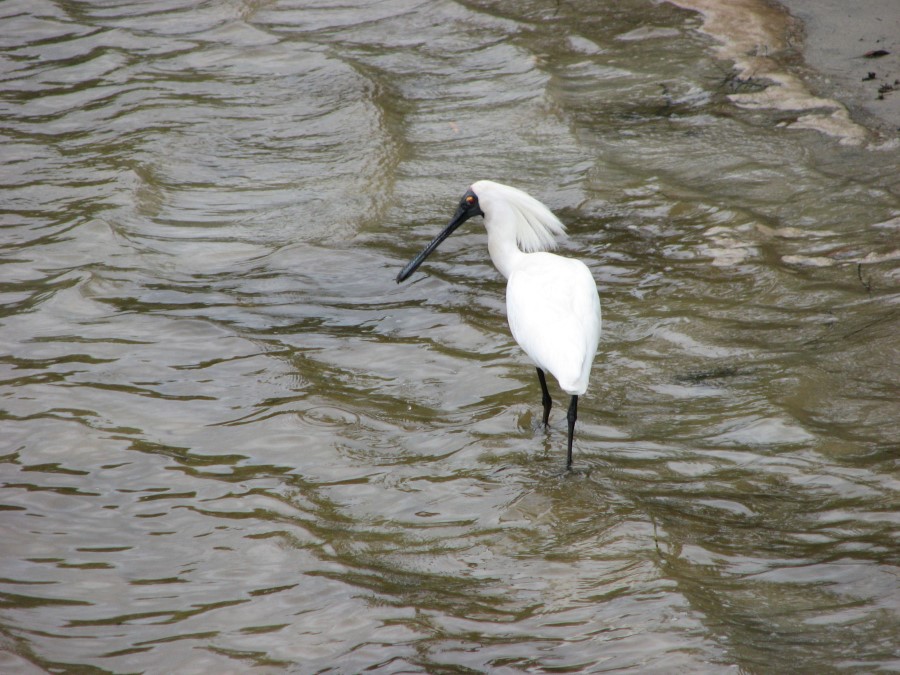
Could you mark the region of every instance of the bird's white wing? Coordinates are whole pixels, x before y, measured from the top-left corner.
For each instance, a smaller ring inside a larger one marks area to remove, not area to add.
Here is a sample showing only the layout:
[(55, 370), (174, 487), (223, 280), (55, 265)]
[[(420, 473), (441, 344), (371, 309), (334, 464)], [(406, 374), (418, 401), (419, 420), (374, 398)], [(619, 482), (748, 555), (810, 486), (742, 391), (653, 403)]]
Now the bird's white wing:
[(507, 288), (507, 313), (511, 332), (518, 343), (538, 367), (548, 371), (555, 376), (564, 390), (571, 394), (582, 394), (586, 390), (591, 364), (597, 348), (601, 328), (600, 305), (595, 282), (588, 268), (582, 262), (546, 253), (536, 253), (528, 255), (528, 261), (515, 269), (509, 277)]

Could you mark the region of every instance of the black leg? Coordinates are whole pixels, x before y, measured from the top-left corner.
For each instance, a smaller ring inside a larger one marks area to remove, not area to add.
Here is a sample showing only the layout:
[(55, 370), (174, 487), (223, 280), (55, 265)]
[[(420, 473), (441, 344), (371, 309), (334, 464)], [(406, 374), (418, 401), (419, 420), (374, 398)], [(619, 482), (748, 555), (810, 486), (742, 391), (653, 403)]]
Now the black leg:
[(542, 391), (543, 417), (543, 423), (546, 428), (548, 424), (549, 415), (552, 403), (552, 400), (548, 391), (544, 371), (540, 368), (536, 368)]
[(577, 408), (578, 396), (574, 394), (571, 398), (571, 402), (567, 413), (568, 429), (567, 458), (567, 469), (571, 469), (573, 459), (572, 456), (572, 448), (575, 424), (577, 417)]

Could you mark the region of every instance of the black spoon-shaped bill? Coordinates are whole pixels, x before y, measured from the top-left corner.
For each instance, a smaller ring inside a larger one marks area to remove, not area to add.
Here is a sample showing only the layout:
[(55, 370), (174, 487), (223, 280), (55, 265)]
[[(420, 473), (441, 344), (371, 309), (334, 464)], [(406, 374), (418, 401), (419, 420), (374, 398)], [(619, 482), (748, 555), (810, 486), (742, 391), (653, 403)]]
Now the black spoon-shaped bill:
[(470, 189), (462, 198), (455, 214), (448, 224), (426, 247), (401, 270), (396, 279), (397, 283), (401, 283), (409, 277), (440, 244), (462, 224), (473, 216), (484, 215), (479, 206), (477, 197)]

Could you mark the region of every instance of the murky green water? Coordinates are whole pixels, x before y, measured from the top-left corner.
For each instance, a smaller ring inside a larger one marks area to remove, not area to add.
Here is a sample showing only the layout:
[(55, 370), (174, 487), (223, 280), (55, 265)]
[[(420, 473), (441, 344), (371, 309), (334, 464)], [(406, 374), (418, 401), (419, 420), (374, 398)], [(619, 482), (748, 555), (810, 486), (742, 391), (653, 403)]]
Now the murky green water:
[[(647, 2), (366, 2), (91, 3), (8, 0), (2, 4), (0, 352), (2, 671), (137, 672), (862, 672), (900, 669), (898, 505), (900, 163), (891, 140), (870, 135), (857, 146), (793, 125), (800, 112), (738, 105), (729, 95), (757, 84), (736, 80), (691, 12)], [(556, 407), (549, 432), (541, 430), (539, 385), (505, 325), (502, 280), (490, 265), (479, 220), (449, 239), (409, 284), (395, 285), (395, 273), (445, 222), (468, 183), (486, 177), (525, 188), (554, 208), (571, 229), (564, 250), (589, 264), (602, 291), (605, 325), (590, 390), (581, 400), (573, 474), (564, 473), (565, 411)]]

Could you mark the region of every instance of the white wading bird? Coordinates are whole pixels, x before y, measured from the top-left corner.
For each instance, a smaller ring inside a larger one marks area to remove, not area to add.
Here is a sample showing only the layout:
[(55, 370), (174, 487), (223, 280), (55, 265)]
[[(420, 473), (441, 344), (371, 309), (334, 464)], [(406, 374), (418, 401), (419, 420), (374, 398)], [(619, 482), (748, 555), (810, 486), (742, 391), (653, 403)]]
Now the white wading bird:
[(513, 337), (535, 364), (542, 391), (543, 423), (547, 425), (552, 402), (546, 385), (545, 370), (556, 376), (560, 386), (571, 398), (568, 414), (567, 468), (571, 468), (574, 427), (577, 415), (578, 396), (585, 393), (601, 330), (601, 309), (596, 283), (585, 263), (543, 251), (556, 248), (555, 235), (565, 235), (565, 228), (547, 207), (521, 190), (484, 179), (474, 183), (462, 198), (451, 221), (426, 248), (404, 267), (397, 277), (398, 284), (407, 279), (440, 244), (465, 221), (475, 216), (482, 216), (488, 236), (488, 249), (494, 265), (507, 279), (507, 317)]

